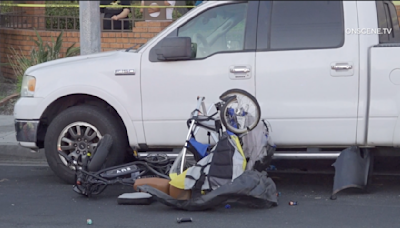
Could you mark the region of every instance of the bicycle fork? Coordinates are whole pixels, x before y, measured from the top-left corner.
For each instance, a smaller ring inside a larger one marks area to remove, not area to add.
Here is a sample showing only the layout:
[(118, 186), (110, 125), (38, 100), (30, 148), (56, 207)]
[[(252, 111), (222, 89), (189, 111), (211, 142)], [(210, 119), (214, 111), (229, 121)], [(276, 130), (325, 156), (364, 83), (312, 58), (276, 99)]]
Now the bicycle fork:
[[(182, 153), (182, 157), (180, 169), (180, 173), (183, 173), (183, 170), (185, 162), (185, 158), (187, 150), (187, 141), (189, 141), (191, 136), (192, 132), (195, 122), (194, 118), (193, 120), (192, 118), (191, 123), (189, 129), (184, 146)], [(203, 100), (204, 102), (205, 97), (197, 97), (198, 100), (195, 111), (194, 112), (193, 117), (197, 117), (199, 112), (199, 109), (202, 104), (204, 105)]]

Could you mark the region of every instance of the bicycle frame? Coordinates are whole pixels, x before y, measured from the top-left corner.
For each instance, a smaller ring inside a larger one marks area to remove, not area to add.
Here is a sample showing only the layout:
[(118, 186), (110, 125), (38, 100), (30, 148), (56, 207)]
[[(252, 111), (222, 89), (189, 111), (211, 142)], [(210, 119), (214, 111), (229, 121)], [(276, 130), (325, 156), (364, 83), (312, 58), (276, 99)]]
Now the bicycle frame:
[[(204, 115), (208, 115), (213, 105), (210, 105), (210, 106), (207, 111), (204, 101), (206, 97), (198, 97), (197, 99), (197, 103), (195, 111), (193, 113), (191, 122), (188, 131), (182, 153), (182, 158), (180, 168), (180, 173), (182, 173), (184, 168), (185, 160), (185, 158), (187, 150), (188, 142), (193, 134), (197, 134), (197, 133), (200, 128), (199, 126), (195, 126), (196, 119), (199, 115), (200, 107), (202, 108), (202, 112)], [(215, 142), (218, 142), (218, 137), (216, 133), (217, 132), (210, 132), (210, 133), (212, 137)]]
[[(220, 112), (220, 109), (224, 103), (230, 102), (232, 99), (236, 99), (236, 95), (226, 95), (228, 96), (220, 97), (221, 101), (211, 105), (207, 110), (204, 102), (205, 98), (206, 97), (199, 97), (197, 98), (198, 100), (195, 111), (193, 113), (192, 119), (189, 128), (184, 147), (183, 148), (182, 153), (182, 157), (180, 167), (180, 173), (183, 173), (183, 170), (185, 166), (185, 158), (187, 150), (188, 142), (190, 139), (192, 135), (196, 135), (196, 134), (201, 127), (202, 126), (195, 126), (196, 119), (198, 116), (199, 112), (199, 108), (202, 107), (203, 111), (202, 110), (203, 115), (207, 117), (211, 117), (215, 115)], [(219, 131), (219, 129), (215, 129), (215, 131), (211, 131), (210, 134), (212, 137), (215, 143), (218, 143), (219, 139), (219, 133), (218, 136), (216, 130), (217, 131)], [(216, 106), (217, 112), (210, 116), (209, 113), (211, 110), (212, 106)], [(221, 124), (220, 126), (222, 131), (226, 131), (226, 127)], [(240, 137), (241, 138), (248, 133), (247, 132), (236, 136)], [(192, 131), (194, 127), (194, 131), (192, 133)]]

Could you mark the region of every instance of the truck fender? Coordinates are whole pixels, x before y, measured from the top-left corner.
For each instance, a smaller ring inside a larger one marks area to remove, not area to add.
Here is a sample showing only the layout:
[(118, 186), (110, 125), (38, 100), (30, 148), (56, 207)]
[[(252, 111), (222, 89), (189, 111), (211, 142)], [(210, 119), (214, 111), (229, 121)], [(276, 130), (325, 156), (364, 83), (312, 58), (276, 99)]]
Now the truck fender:
[(127, 111), (121, 104), (116, 97), (102, 89), (94, 86), (80, 85), (70, 85), (72, 86), (67, 86), (59, 88), (51, 93), (45, 96), (43, 100), (36, 108), (36, 116), (40, 116), (48, 106), (61, 97), (71, 95), (78, 94), (82, 94), (82, 91), (86, 91), (83, 93), (85, 94), (97, 97), (103, 100), (113, 107), (117, 112), (120, 116), (127, 130), (128, 139), (131, 146), (138, 146), (138, 139), (136, 130), (130, 117)]

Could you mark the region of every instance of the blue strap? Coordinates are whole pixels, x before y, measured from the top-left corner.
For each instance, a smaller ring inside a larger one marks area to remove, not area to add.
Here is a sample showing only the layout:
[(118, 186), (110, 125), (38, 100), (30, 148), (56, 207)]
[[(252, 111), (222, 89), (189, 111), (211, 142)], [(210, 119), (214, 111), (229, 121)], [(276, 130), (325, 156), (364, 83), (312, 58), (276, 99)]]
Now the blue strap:
[(205, 157), (207, 153), (206, 154), (208, 147), (211, 145), (207, 144), (203, 144), (197, 141), (192, 137), (189, 141), (192, 146), (196, 149), (200, 156)]

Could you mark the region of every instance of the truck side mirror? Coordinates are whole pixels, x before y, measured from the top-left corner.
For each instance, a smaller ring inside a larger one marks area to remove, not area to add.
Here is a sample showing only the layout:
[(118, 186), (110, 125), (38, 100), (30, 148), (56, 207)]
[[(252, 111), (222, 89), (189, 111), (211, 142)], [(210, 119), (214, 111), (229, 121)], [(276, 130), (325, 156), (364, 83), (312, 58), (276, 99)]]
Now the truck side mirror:
[(179, 60), (187, 60), (192, 58), (192, 49), (191, 38), (189, 37), (167, 37), (163, 39), (162, 39), (159, 44), (157, 49), (155, 51), (158, 60), (162, 61)]

